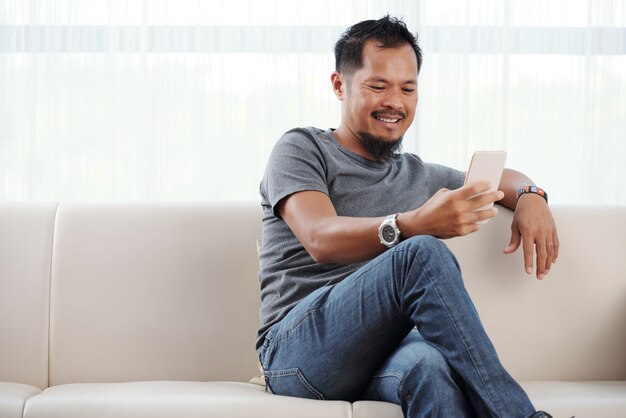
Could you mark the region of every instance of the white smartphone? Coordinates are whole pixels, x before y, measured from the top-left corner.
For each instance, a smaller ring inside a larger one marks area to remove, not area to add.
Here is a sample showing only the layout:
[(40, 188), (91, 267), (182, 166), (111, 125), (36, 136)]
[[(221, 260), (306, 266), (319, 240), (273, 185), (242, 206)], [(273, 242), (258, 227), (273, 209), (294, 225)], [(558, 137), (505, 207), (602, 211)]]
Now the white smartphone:
[[(476, 151), (473, 155), (466, 175), (464, 185), (467, 185), (486, 180), (490, 183), (490, 188), (486, 191), (477, 195), (478, 196), (489, 192), (496, 191), (499, 185), (503, 171), (506, 158), (506, 151)], [(493, 202), (476, 210), (479, 211), (489, 209), (493, 207)], [(488, 220), (477, 222), (484, 225)]]

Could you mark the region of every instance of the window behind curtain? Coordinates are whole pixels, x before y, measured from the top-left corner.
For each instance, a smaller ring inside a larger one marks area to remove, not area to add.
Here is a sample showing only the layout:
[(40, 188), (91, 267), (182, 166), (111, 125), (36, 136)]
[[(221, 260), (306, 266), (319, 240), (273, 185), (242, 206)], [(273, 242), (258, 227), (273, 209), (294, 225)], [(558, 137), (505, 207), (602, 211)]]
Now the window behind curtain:
[(626, 0), (516, 0), (328, 1), (74, 0), (0, 0), (0, 200), (195, 200), (258, 199), (258, 186), (270, 149), (283, 132), (295, 126), (336, 127), (340, 121), (340, 105), (330, 89), (334, 42), (346, 27), (358, 21), (390, 14), (404, 18), (410, 29), (418, 31), (425, 61), (419, 78), (419, 112), (404, 141), (404, 149), (430, 160), (465, 170), (474, 149), (507, 149), (509, 166), (525, 172), (550, 193), (552, 203), (626, 203), (626, 189), (622, 185), (626, 172)]

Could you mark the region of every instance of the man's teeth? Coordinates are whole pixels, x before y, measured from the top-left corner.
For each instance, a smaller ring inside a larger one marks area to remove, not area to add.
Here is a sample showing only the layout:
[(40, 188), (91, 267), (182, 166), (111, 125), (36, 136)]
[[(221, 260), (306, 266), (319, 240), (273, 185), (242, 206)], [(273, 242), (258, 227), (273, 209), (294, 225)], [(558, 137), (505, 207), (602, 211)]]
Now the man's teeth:
[(385, 122), (390, 123), (394, 123), (400, 120), (398, 119), (392, 119), (380, 117), (376, 117), (377, 119), (382, 121)]

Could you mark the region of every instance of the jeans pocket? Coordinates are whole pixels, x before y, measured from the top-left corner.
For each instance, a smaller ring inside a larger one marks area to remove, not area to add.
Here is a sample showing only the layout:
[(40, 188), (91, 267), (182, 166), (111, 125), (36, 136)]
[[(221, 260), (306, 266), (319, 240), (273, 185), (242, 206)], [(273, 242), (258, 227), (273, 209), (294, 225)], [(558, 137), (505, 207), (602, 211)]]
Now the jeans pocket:
[(267, 383), (273, 394), (311, 399), (325, 400), (324, 395), (320, 392), (312, 385), (309, 382), (298, 368), (293, 368), (289, 369), (270, 371), (266, 371), (265, 375)]

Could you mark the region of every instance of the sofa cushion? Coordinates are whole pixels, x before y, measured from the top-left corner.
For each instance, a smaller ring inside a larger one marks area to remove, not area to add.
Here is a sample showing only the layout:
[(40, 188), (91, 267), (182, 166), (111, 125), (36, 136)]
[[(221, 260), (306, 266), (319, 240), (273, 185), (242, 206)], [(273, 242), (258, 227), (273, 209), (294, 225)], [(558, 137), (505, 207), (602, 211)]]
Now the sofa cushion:
[(21, 418), (26, 400), (35, 395), (41, 392), (41, 390), (33, 386), (15, 383), (5, 382), (0, 382), (0, 417), (5, 418)]
[(623, 259), (626, 249), (626, 207), (598, 206), (555, 206), (553, 212), (559, 231), (560, 253), (548, 276), (542, 281), (524, 272), (522, 249), (511, 255), (503, 255), (502, 250), (509, 243), (512, 212), (501, 209), (498, 216), (474, 234), (445, 241), (458, 258), (468, 290), (502, 362), (513, 377), (520, 381), (593, 381), (626, 380), (626, 277)]
[(368, 401), (358, 401), (353, 404), (353, 418), (404, 418), (402, 411), (400, 406), (392, 403)]
[[(545, 381), (541, 382), (520, 382), (528, 394), (537, 409), (546, 411), (558, 418), (566, 418), (574, 416), (578, 418), (609, 418), (626, 417), (626, 382), (620, 381), (580, 382), (564, 382)], [(365, 401), (360, 401), (353, 404), (353, 418), (404, 418), (401, 409), (398, 405), (388, 403)]]
[(27, 401), (24, 418), (112, 418), (116, 417), (133, 418), (137, 417), (166, 418), (222, 418), (227, 417), (250, 418), (330, 418), (351, 417), (352, 409), (350, 403), (339, 401), (319, 401), (279, 396), (267, 393), (259, 386), (245, 383), (223, 382), (166, 382), (162, 381), (104, 384), (71, 384), (52, 387)]
[(57, 203), (29, 202), (0, 202), (0, 381), (20, 383), (46, 388), (48, 384), (48, 354), (49, 294), (53, 230)]
[(254, 350), (259, 308), (258, 264), (256, 260), (255, 241), (260, 235), (261, 211), (257, 205), (221, 205), (206, 203), (157, 204), (145, 203), (62, 203), (58, 210), (52, 271), (50, 327), (50, 385), (73, 383), (95, 383), (154, 380), (227, 381), (247, 381), (256, 374), (258, 359)]
[(555, 417), (599, 418), (611, 418), (626, 417), (626, 381), (599, 381), (577, 382), (535, 381), (531, 382), (521, 382), (522, 387), (526, 390), (534, 405), (539, 409), (549, 412)]

